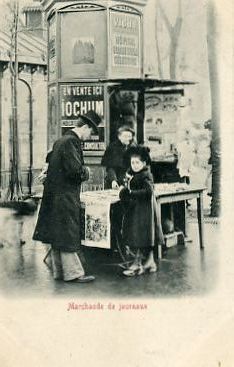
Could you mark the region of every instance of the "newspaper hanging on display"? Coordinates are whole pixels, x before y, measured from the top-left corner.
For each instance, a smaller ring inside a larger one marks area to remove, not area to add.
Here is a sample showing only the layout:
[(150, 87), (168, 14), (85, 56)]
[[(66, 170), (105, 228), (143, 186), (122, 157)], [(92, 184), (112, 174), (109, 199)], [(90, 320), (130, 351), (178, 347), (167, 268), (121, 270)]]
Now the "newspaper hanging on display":
[(177, 129), (180, 117), (179, 109), (178, 107), (180, 96), (178, 93), (174, 94), (172, 93), (168, 94), (158, 93), (145, 93), (145, 112), (144, 135), (144, 143), (149, 147), (151, 152), (151, 156), (153, 160), (160, 160), (162, 157), (164, 161), (166, 157), (171, 155), (173, 151), (176, 140)]
[(82, 245), (89, 247), (92, 247), (110, 249), (111, 247), (111, 237), (110, 208), (112, 204), (116, 203), (119, 199), (118, 195), (118, 191), (114, 190), (100, 190), (102, 191), (88, 192), (83, 192), (81, 195), (82, 217)]

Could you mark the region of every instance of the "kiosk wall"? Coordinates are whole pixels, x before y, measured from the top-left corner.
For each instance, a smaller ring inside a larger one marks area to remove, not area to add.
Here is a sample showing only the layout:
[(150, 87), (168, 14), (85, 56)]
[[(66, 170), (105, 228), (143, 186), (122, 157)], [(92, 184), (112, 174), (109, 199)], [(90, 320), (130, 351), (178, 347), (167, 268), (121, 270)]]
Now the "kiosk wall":
[[(68, 129), (72, 128), (79, 115), (85, 113), (92, 108), (103, 119), (96, 136), (92, 136), (89, 141), (84, 142), (84, 153), (85, 163), (91, 167), (91, 179), (86, 185), (86, 189), (103, 188), (104, 176), (103, 168), (100, 166), (101, 158), (110, 140), (115, 138), (117, 128), (120, 122), (120, 115), (117, 122), (113, 114), (112, 109), (113, 105), (112, 84), (108, 81), (119, 78), (143, 78), (142, 16), (139, 7), (129, 6), (125, 0), (120, 4), (114, 1), (78, 2), (71, 2), (68, 6), (65, 2), (57, 1), (50, 2), (43, 1), (47, 10), (48, 32), (48, 149), (52, 148), (54, 142)], [(134, 114), (137, 114), (136, 102), (138, 93), (132, 91), (133, 97)]]

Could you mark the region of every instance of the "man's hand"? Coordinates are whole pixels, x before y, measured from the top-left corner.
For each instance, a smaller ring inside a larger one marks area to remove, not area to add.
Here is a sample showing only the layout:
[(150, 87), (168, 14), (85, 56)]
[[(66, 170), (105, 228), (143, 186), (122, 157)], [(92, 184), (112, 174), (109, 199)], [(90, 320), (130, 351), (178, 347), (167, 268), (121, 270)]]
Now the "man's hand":
[(88, 181), (90, 176), (90, 171), (89, 167), (84, 166), (82, 167), (81, 178), (82, 182), (84, 181)]

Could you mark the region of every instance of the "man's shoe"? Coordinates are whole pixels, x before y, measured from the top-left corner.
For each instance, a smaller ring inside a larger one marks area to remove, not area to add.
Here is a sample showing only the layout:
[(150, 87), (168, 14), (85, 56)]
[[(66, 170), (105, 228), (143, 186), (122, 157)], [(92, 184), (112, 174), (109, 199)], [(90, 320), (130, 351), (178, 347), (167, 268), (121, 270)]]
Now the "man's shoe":
[(76, 281), (79, 283), (87, 283), (95, 280), (95, 277), (91, 275), (87, 276), (89, 275), (85, 276), (87, 275), (82, 275), (84, 276), (80, 276), (79, 279), (78, 277)]

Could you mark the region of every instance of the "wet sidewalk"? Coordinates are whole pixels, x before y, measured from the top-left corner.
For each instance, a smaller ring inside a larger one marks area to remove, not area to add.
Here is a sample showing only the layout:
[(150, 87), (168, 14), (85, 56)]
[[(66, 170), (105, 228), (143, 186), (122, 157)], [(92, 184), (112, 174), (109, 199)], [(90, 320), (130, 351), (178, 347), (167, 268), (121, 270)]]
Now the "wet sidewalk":
[[(193, 240), (184, 247), (180, 245), (169, 249), (163, 259), (158, 262), (158, 272), (153, 274), (145, 274), (136, 278), (126, 278), (121, 273), (121, 268), (115, 265), (107, 264), (106, 258), (100, 250), (87, 250), (87, 256), (90, 262), (92, 272), (97, 278), (94, 283), (86, 284), (71, 284), (53, 280), (51, 270), (43, 261), (49, 247), (31, 239), (35, 223), (35, 216), (23, 218), (14, 216), (9, 209), (0, 209), (0, 241), (3, 245), (0, 249), (0, 292), (9, 297), (49, 297), (61, 296), (81, 298), (90, 297), (99, 299), (105, 297), (176, 297), (186, 295), (202, 295), (213, 290), (217, 284), (219, 272), (219, 225), (211, 220), (205, 220), (205, 249), (201, 251), (199, 247), (198, 234), (198, 226), (196, 218), (191, 217), (188, 221), (188, 237)], [(24, 245), (20, 245), (20, 235), (25, 241)]]

